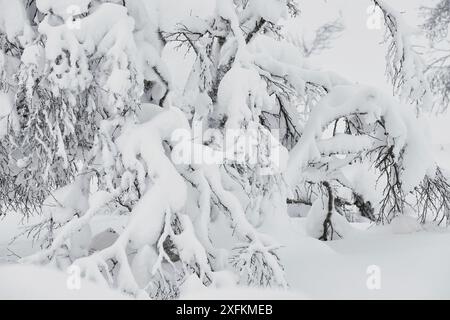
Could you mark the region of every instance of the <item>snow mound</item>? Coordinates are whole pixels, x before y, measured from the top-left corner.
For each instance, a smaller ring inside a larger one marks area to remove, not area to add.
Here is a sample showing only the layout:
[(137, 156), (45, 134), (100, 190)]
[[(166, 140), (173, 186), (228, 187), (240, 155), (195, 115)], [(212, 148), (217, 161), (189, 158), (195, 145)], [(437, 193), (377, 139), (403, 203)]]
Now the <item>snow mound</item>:
[(70, 275), (54, 269), (27, 265), (9, 265), (0, 267), (0, 299), (7, 300), (13, 299), (34, 300), (79, 300), (83, 299), (92, 300), (115, 300), (130, 299), (129, 297), (111, 289), (97, 285), (91, 282), (85, 280), (81, 280), (79, 288), (71, 289), (68, 283)]
[(414, 233), (423, 230), (423, 228), (419, 222), (416, 218), (409, 216), (403, 215), (397, 217), (391, 222), (392, 232), (395, 234), (403, 234)]

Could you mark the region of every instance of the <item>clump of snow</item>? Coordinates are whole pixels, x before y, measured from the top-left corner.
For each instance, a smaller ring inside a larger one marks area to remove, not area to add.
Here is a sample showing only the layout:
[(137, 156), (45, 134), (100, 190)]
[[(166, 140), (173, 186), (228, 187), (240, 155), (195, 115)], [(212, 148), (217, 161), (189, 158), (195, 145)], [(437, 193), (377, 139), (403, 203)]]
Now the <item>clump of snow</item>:
[(249, 0), (242, 17), (253, 16), (264, 18), (267, 21), (271, 22), (275, 24), (279, 22), (280, 19), (287, 18), (287, 11), (286, 0), (266, 0), (262, 6), (260, 0)]
[(392, 232), (395, 234), (405, 234), (417, 232), (423, 230), (423, 227), (415, 217), (409, 216), (405, 214), (406, 215), (403, 215), (399, 216), (392, 220), (391, 224)]
[(88, 207), (88, 200), (86, 194), (85, 186), (83, 186), (81, 178), (76, 181), (55, 191), (44, 201), (43, 208), (43, 213), (49, 218), (53, 219), (57, 223), (64, 224), (70, 220), (75, 215), (86, 211)]
[[(237, 129), (241, 128), (241, 122), (248, 121), (259, 115), (252, 112), (253, 106), (259, 110), (270, 110), (273, 101), (268, 95), (265, 83), (255, 71), (239, 67), (234, 67), (227, 72), (220, 84), (218, 95), (218, 103), (221, 109), (225, 109), (224, 114), (228, 115), (227, 127), (231, 129)], [(250, 96), (250, 109), (246, 104)]]

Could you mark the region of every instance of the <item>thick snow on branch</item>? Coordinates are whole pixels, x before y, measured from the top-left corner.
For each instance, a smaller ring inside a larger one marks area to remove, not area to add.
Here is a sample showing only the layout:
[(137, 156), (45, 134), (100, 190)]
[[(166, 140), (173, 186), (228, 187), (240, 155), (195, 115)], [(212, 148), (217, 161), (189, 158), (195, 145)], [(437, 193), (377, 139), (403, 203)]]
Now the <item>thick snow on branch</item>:
[[(162, 227), (166, 210), (177, 212), (182, 208), (186, 200), (186, 184), (165, 153), (162, 142), (171, 138), (172, 132), (176, 129), (188, 128), (188, 124), (179, 110), (171, 109), (158, 114), (148, 122), (125, 128), (117, 143), (119, 152), (122, 156), (123, 165), (130, 171), (139, 171), (140, 167), (138, 163), (143, 160), (147, 174), (151, 177), (152, 183), (147, 189), (131, 213), (133, 217), (128, 228), (132, 229), (130, 233), (130, 240), (138, 247), (147, 244), (154, 244), (158, 240)], [(145, 232), (140, 228), (146, 228)]]
[(387, 73), (392, 82), (395, 92), (399, 93), (401, 98), (405, 101), (410, 101), (416, 104), (419, 109), (429, 110), (432, 101), (430, 85), (424, 74), (425, 68), (423, 59), (414, 50), (413, 36), (417, 35), (419, 31), (409, 26), (404, 20), (400, 13), (393, 8), (384, 0), (374, 0), (376, 6), (382, 10), (387, 28), (387, 33), (391, 39), (386, 57), (388, 63), (387, 68)]
[[(22, 262), (27, 263), (44, 263), (47, 259), (49, 260), (53, 259), (55, 252), (74, 234), (90, 222), (90, 221), (95, 214), (112, 199), (111, 195), (105, 192), (99, 192), (90, 196), (89, 204), (89, 208), (81, 217), (79, 212), (59, 230), (50, 247), (37, 253), (34, 255), (22, 259)], [(49, 208), (49, 213), (52, 217), (55, 216), (61, 217), (65, 210), (76, 210), (80, 203), (74, 203), (70, 207), (70, 203), (66, 204), (56, 213), (51, 212), (57, 208)], [(77, 188), (80, 185), (74, 184), (74, 185), (66, 189), (66, 191), (70, 191), (70, 193), (65, 192), (60, 194), (66, 197), (76, 195), (78, 192)], [(76, 201), (83, 201), (83, 197), (75, 198)], [(56, 198), (57, 202), (65, 200)]]
[[(392, 98), (386, 96), (374, 88), (355, 85), (353, 86), (338, 86), (333, 89), (320, 101), (312, 112), (304, 132), (298, 143), (291, 151), (285, 178), (291, 186), (295, 185), (309, 162), (321, 160), (321, 153), (327, 149), (333, 153), (337, 150), (341, 154), (360, 152), (385, 144), (392, 147), (394, 158), (403, 164), (403, 172), (401, 173), (402, 187), (405, 192), (409, 192), (422, 181), (423, 177), (434, 168), (434, 162), (426, 138), (423, 134), (420, 123), (406, 107)], [(363, 136), (350, 137), (341, 135), (330, 139), (334, 144), (329, 144), (329, 140), (321, 140), (324, 131), (330, 123), (344, 117), (353, 115), (364, 116), (367, 132), (362, 132)], [(377, 134), (373, 127), (379, 121), (383, 121), (386, 138), (381, 136), (371, 137), (372, 133)], [(359, 143), (362, 149), (355, 148), (355, 143)]]
[(2, 12), (0, 14), (0, 33), (5, 33), (9, 41), (14, 43), (17, 38), (19, 45), (23, 46), (30, 43), (34, 36), (34, 32), (30, 25), (29, 21), (27, 18), (27, 13), (24, 6), (23, 1), (19, 0), (0, 0), (0, 7), (2, 8)]

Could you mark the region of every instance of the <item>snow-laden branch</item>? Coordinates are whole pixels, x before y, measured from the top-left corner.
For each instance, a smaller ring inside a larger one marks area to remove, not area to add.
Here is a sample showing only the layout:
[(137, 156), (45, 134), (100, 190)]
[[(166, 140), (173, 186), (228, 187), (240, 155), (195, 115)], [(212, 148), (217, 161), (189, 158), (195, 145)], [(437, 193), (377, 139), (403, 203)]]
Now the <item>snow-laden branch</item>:
[(384, 0), (374, 0), (375, 6), (383, 12), (385, 24), (387, 28), (387, 36), (391, 39), (386, 57), (387, 63), (387, 74), (391, 80), (394, 87), (394, 91), (399, 94), (404, 101), (409, 101), (414, 103), (418, 109), (430, 110), (432, 101), (430, 85), (424, 73), (425, 69), (423, 59), (414, 50), (412, 37), (419, 32), (408, 25), (403, 18), (400, 13), (393, 8)]
[[(354, 160), (354, 155), (360, 157), (364, 154), (378, 153), (378, 158), (373, 162), (383, 172), (391, 166), (396, 166), (396, 174), (393, 178), (393, 184), (398, 185), (401, 191), (406, 194), (419, 185), (426, 175), (432, 175), (435, 168), (435, 162), (431, 155), (427, 141), (423, 134), (420, 123), (407, 107), (373, 88), (355, 85), (351, 86), (338, 86), (334, 88), (317, 104), (312, 112), (303, 134), (297, 144), (291, 151), (285, 178), (292, 189), (299, 183), (310, 163), (326, 164), (327, 174), (332, 177), (334, 171), (352, 164)], [(358, 130), (358, 135), (338, 134), (330, 138), (323, 138), (324, 132), (330, 124), (338, 120), (351, 116), (357, 116), (362, 119), (361, 126)], [(333, 158), (333, 154), (345, 155), (345, 158)], [(395, 196), (386, 189), (385, 197)], [(381, 166), (386, 160), (390, 159), (388, 164)], [(326, 176), (321, 178), (328, 180)]]
[[(256, 231), (256, 229), (251, 225), (247, 219), (240, 203), (236, 197), (230, 192), (225, 190), (222, 185), (220, 172), (218, 167), (212, 166), (204, 169), (205, 176), (209, 183), (212, 191), (217, 198), (218, 201), (231, 216), (232, 223), (238, 233), (242, 239), (249, 242), (246, 255), (249, 255), (247, 259), (244, 257), (237, 258), (247, 261), (247, 267), (252, 267), (252, 257), (259, 252), (263, 257), (262, 263), (267, 264), (269, 272), (273, 274), (273, 280), (276, 284), (287, 288), (287, 283), (285, 279), (284, 272), (277, 259), (272, 251), (277, 247), (270, 238)], [(251, 282), (259, 281), (259, 279), (252, 279)]]

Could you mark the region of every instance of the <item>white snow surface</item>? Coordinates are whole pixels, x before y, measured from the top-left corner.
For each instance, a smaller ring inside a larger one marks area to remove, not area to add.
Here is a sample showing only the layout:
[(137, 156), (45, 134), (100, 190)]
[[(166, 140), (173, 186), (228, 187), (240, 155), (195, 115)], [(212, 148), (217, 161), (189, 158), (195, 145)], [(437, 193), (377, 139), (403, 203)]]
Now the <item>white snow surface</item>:
[[(288, 226), (284, 225), (278, 237), (283, 246), (278, 252), (284, 264), (288, 282), (290, 286), (288, 290), (276, 289), (262, 289), (236, 286), (224, 276), (225, 281), (219, 281), (216, 287), (207, 288), (195, 277), (187, 278), (182, 287), (180, 299), (259, 299), (263, 300), (284, 299), (449, 299), (450, 263), (450, 231), (429, 225), (421, 227), (413, 218), (404, 217), (394, 220), (390, 226), (372, 226), (366, 223), (354, 223), (350, 225), (345, 239), (327, 242), (323, 242), (307, 236), (307, 218), (291, 218)], [(83, 279), (80, 290), (69, 290), (67, 286), (68, 274), (46, 267), (27, 266), (14, 263), (6, 265), (0, 261), (0, 298), (7, 299), (122, 299), (128, 297)], [(368, 270), (369, 266), (378, 266), (380, 271), (380, 288), (371, 290), (366, 286), (369, 278)], [(21, 242), (9, 246), (19, 252), (30, 244)], [(3, 236), (0, 242), (1, 253), (8, 245)]]
[(28, 265), (9, 265), (7, 266), (0, 266), (0, 299), (5, 300), (21, 299), (26, 300), (125, 300), (131, 298), (121, 293), (98, 285), (86, 280), (81, 280), (80, 286), (71, 288), (67, 285), (68, 279), (68, 275), (58, 270), (47, 267), (40, 267)]

